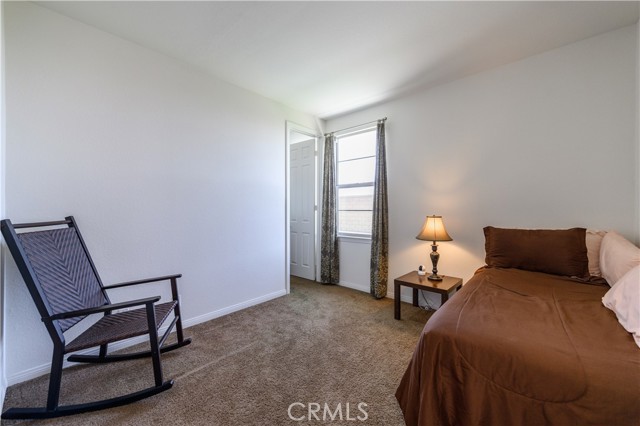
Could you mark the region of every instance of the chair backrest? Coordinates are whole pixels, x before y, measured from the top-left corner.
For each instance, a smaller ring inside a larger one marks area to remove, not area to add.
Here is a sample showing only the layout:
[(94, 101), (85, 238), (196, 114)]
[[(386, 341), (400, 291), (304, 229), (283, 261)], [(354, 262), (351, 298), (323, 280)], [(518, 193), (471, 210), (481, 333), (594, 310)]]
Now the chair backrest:
[[(99, 277), (80, 234), (72, 217), (68, 217), (64, 222), (46, 222), (34, 224), (14, 225), (8, 220), (2, 220), (1, 225), (3, 235), (41, 316), (45, 318), (55, 314), (87, 308), (97, 307), (109, 303), (104, 291)], [(67, 224), (68, 228), (40, 230), (31, 232), (16, 233), (15, 229), (50, 225), (52, 224)], [(66, 331), (84, 317), (75, 317), (56, 321), (61, 331)]]

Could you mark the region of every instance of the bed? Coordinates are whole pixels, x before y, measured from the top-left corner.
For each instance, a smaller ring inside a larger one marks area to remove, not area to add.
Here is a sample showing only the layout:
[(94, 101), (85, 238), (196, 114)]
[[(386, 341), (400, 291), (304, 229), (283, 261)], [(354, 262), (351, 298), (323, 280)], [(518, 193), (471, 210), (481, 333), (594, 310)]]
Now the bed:
[(621, 326), (614, 312), (604, 307), (602, 299), (610, 288), (604, 280), (590, 280), (516, 268), (485, 266), (477, 271), (464, 287), (432, 316), (423, 330), (413, 356), (397, 390), (396, 395), (407, 425), (569, 425), (640, 425), (640, 350), (631, 334)]

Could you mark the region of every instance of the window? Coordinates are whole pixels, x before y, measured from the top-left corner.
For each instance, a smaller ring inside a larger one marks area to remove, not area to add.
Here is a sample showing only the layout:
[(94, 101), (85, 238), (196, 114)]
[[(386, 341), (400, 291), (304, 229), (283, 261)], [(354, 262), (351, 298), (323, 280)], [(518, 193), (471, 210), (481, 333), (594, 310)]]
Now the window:
[(376, 127), (369, 127), (348, 134), (336, 135), (337, 186), (338, 208), (338, 236), (371, 237), (373, 197), (376, 153)]

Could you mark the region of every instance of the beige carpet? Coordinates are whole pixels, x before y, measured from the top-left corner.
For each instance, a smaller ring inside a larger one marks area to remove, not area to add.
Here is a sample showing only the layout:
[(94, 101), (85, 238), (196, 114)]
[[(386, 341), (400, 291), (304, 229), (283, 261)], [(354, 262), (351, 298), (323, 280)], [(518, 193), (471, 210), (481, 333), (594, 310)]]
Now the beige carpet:
[[(187, 329), (185, 334), (193, 338), (193, 344), (163, 356), (164, 377), (176, 379), (174, 388), (155, 396), (123, 407), (44, 421), (2, 421), (3, 425), (26, 423), (69, 425), (282, 425), (337, 423), (393, 426), (404, 424), (394, 393), (411, 356), (420, 332), (431, 313), (403, 303), (403, 321), (393, 320), (393, 303), (391, 299), (376, 300), (364, 293), (336, 286), (326, 286), (292, 277), (291, 294)], [(148, 359), (98, 366), (78, 365), (63, 372), (61, 404), (80, 403), (114, 396), (152, 385), (152, 370)], [(48, 376), (9, 387), (3, 409), (16, 406), (43, 406), (46, 400)], [(323, 419), (308, 421), (308, 403), (321, 404), (318, 417), (322, 419), (325, 402), (332, 412)], [(350, 408), (349, 418), (365, 417), (357, 404), (365, 403), (366, 421), (347, 420), (346, 403)], [(295, 418), (306, 417), (304, 421), (292, 421), (288, 415), (289, 405), (297, 402), (291, 411)], [(343, 420), (338, 417), (337, 404), (341, 404)]]

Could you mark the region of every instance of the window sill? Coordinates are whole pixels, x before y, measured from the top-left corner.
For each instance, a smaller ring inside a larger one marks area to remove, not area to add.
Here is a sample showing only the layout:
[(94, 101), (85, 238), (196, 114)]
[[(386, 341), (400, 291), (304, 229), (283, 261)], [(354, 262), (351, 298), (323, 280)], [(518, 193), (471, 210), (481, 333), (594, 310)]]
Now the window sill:
[(370, 244), (371, 242), (371, 237), (369, 236), (365, 237), (353, 236), (339, 235), (338, 238), (341, 242), (355, 243), (366, 244)]

